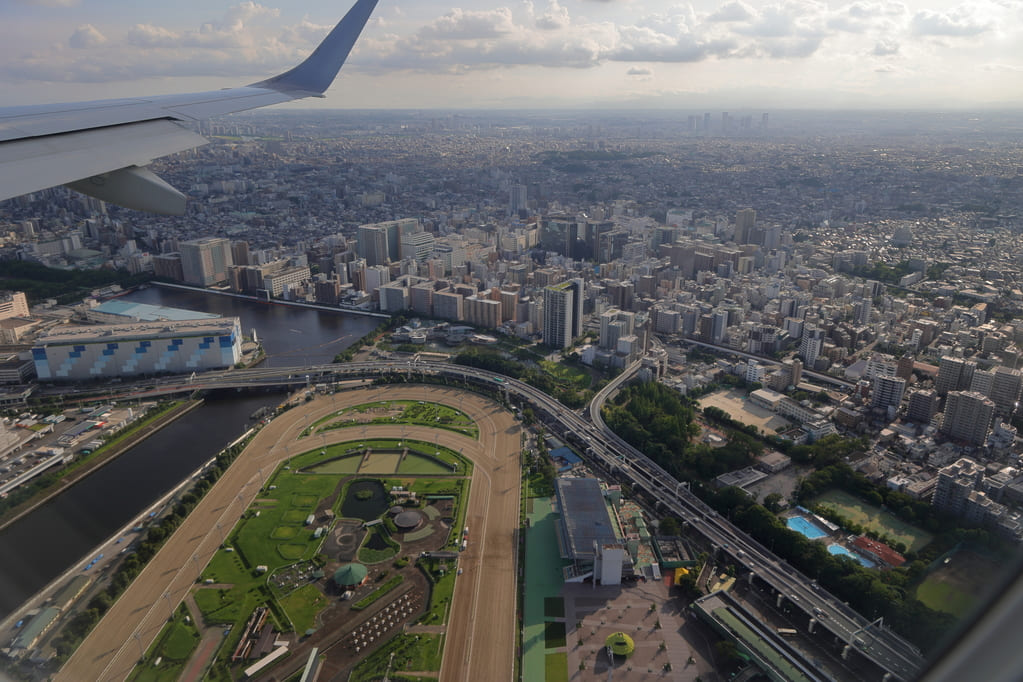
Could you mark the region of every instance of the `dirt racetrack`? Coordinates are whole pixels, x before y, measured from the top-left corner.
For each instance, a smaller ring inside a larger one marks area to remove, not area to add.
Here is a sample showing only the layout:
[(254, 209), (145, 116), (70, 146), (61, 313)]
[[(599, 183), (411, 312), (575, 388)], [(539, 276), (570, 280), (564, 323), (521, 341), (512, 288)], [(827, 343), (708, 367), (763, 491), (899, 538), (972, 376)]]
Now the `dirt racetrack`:
[(54, 679), (68, 682), (124, 680), (201, 573), (239, 517), (247, 509), (279, 462), (323, 443), (296, 440), (300, 432), (317, 419), (343, 407), (381, 400), (422, 400), (450, 405), (467, 413), (480, 427), (479, 442), (449, 431), (425, 427), (377, 425), (327, 431), (326, 444), (362, 438), (402, 436), (436, 442), (473, 459), (475, 466), (466, 518), (470, 530), (468, 546), (460, 561), (465, 571), (456, 583), (441, 672), (441, 680), (496, 680), (513, 678), (516, 635), (516, 556), (520, 485), (520, 428), (511, 413), (490, 400), (469, 392), (437, 386), (393, 385), (320, 396), (277, 417), (260, 432), (109, 611)]

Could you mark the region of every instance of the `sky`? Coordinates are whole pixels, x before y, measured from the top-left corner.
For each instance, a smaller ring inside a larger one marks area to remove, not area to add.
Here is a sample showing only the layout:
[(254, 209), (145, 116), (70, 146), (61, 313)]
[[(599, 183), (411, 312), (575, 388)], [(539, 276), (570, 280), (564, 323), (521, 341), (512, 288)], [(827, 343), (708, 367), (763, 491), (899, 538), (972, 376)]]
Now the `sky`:
[[(830, 0), (741, 0), (677, 3), (646, 0), (461, 0), (381, 0), (351, 56), (324, 100), (304, 100), (292, 107), (432, 109), (477, 108), (659, 108), (693, 110), (847, 109), (979, 109), (1023, 106), (1023, 0)], [(350, 0), (163, 0), (0, 0), (0, 106), (191, 92), (248, 84), (286, 70), (303, 59), (350, 7)]]

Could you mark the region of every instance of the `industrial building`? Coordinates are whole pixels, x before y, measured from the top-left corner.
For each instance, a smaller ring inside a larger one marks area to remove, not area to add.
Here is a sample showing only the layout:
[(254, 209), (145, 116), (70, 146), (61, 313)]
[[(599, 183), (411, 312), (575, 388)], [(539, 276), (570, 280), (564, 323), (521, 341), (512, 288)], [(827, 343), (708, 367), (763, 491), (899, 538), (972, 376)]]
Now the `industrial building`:
[(242, 336), (238, 317), (214, 319), (162, 322), (140, 322), (118, 325), (58, 328), (41, 337), (31, 352), (39, 380), (77, 380), (159, 373), (184, 373), (229, 367), (240, 361)]

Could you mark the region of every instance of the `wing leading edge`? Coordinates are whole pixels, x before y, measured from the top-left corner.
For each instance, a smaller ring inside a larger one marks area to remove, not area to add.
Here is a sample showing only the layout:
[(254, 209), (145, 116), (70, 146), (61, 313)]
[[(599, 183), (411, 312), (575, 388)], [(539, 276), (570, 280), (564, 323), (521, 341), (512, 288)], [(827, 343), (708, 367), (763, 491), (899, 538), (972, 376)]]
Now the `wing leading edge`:
[(185, 196), (144, 167), (155, 158), (206, 144), (207, 140), (179, 124), (313, 96), (322, 96), (341, 68), (379, 0), (358, 0), (308, 58), (292, 69), (267, 80), (242, 87), (189, 94), (0, 109), (0, 201), (61, 184), (103, 200), (136, 209), (165, 214), (182, 214), (185, 209)]

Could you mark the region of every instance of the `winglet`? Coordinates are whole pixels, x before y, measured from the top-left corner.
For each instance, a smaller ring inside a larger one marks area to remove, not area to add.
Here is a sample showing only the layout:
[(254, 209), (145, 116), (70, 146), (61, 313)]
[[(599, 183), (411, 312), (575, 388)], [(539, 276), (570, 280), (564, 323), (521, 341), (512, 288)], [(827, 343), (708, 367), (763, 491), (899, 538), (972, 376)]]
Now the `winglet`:
[(266, 80), (250, 85), (284, 92), (323, 93), (331, 84), (345, 61), (379, 0), (358, 0), (354, 5), (306, 60), (288, 71)]

